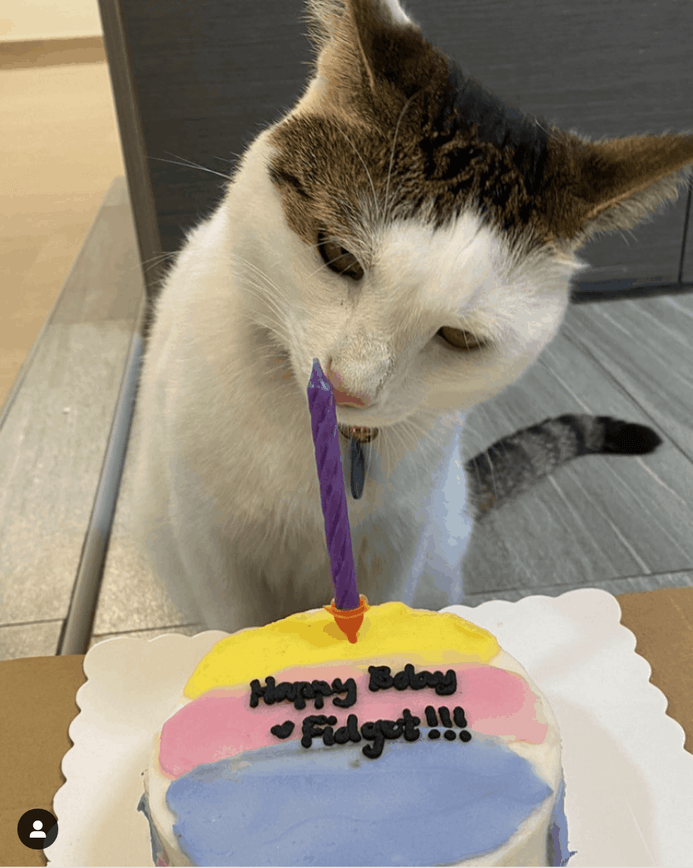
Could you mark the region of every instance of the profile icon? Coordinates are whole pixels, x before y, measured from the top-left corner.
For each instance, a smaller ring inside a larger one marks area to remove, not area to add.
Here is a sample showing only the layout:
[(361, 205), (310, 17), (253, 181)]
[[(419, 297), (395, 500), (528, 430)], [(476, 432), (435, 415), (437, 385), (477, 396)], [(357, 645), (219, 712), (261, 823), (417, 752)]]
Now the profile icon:
[(43, 831), (43, 821), (39, 819), (33, 820), (33, 829), (35, 830), (30, 833), (30, 838), (38, 838), (45, 839), (47, 834)]
[(44, 849), (53, 844), (58, 834), (58, 823), (56, 818), (51, 812), (36, 807), (24, 813), (20, 818), (17, 825), (17, 834), (23, 845), (31, 849)]

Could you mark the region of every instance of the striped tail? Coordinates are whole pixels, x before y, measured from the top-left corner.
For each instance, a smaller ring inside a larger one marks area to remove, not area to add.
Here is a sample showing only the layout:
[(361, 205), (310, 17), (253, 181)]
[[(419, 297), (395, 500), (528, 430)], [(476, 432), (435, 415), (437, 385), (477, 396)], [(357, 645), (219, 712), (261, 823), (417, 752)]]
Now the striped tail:
[(482, 518), (489, 512), (509, 502), (571, 460), (582, 455), (593, 454), (607, 454), (642, 455), (653, 451), (663, 442), (658, 434), (649, 427), (604, 416), (565, 414), (518, 431), (497, 441), (486, 450), (465, 463), (469, 494), (469, 509), (476, 519)]

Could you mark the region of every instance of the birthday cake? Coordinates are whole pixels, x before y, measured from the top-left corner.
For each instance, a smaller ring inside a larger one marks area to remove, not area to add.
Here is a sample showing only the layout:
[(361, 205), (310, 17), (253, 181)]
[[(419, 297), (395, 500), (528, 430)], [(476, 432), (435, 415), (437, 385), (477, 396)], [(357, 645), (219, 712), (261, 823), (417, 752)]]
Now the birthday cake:
[(386, 603), (367, 610), (355, 644), (348, 642), (326, 610), (301, 613), (260, 628), (243, 630), (219, 641), (199, 663), (184, 687), (183, 697), (156, 737), (139, 807), (149, 821), (155, 865), (567, 865), (568, 858), (560, 732), (548, 702), (518, 662), (500, 648), (493, 634), (451, 613), (414, 610), (401, 603)]

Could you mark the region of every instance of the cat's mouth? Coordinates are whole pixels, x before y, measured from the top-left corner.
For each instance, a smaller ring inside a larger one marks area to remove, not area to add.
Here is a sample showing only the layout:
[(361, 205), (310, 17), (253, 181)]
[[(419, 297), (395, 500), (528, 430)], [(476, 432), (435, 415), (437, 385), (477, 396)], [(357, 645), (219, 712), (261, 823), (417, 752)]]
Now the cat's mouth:
[(379, 430), (378, 428), (370, 428), (363, 426), (349, 426), (339, 423), (338, 424), (338, 428), (341, 435), (347, 440), (353, 438), (362, 443), (370, 442), (377, 437)]

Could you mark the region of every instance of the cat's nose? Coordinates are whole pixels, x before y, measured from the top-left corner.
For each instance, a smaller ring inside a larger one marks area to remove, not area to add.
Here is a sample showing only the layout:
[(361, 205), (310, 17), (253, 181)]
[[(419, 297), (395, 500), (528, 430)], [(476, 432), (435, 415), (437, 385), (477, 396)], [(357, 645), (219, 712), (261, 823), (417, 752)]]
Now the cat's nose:
[(370, 402), (368, 398), (359, 396), (351, 392), (344, 387), (341, 375), (329, 365), (326, 375), (332, 386), (335, 401), (338, 406), (344, 406), (367, 407)]

